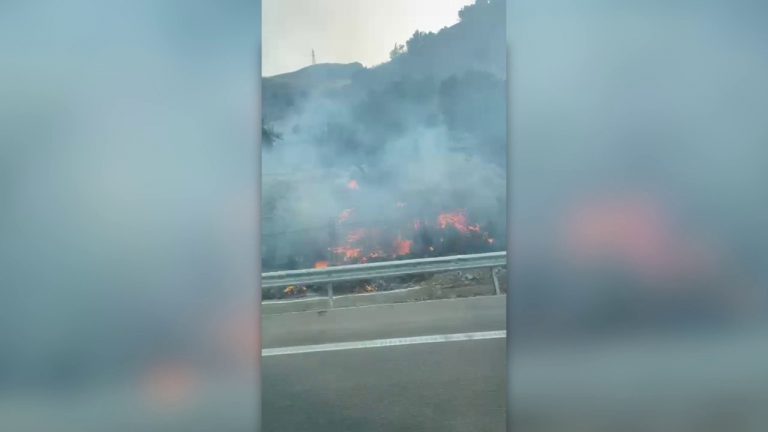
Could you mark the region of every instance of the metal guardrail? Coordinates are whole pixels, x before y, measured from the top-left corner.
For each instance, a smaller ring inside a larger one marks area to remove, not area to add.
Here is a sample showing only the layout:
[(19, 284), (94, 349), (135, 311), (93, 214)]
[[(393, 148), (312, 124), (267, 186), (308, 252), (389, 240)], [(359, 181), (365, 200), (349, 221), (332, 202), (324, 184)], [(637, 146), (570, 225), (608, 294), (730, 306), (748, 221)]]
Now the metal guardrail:
[(334, 282), (350, 281), (415, 274), (434, 273), (481, 268), (490, 268), (496, 294), (501, 293), (496, 272), (497, 268), (506, 267), (506, 251), (490, 253), (419, 259), (339, 266), (320, 269), (312, 269), (272, 272), (262, 274), (261, 283), (262, 288), (276, 288), (294, 285), (323, 284), (329, 284), (328, 296), (332, 301), (333, 293), (330, 285)]

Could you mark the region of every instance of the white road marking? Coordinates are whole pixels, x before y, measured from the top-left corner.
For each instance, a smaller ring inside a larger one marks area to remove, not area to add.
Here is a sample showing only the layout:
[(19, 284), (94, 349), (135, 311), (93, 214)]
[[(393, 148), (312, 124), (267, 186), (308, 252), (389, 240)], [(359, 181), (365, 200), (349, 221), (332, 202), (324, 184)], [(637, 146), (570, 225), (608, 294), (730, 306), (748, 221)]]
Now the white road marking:
[(506, 330), (494, 331), (454, 334), (422, 336), (404, 338), (386, 339), (363, 341), (334, 343), (262, 349), (262, 357), (281, 355), (297, 354), (318, 352), (370, 348), (375, 348), (406, 345), (446, 342), (468, 341), (490, 339), (506, 338)]

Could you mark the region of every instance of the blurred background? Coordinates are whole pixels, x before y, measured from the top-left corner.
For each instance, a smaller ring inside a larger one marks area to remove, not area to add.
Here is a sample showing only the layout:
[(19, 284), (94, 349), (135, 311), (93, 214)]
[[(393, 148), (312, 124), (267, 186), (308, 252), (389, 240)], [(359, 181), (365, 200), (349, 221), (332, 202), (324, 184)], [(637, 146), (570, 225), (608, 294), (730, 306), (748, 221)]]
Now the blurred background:
[(0, 306), (0, 429), (11, 432), (68, 431), (250, 431), (256, 428), (258, 408), (254, 345), (257, 333), (257, 257), (258, 101), (260, 1), (41, 1), (0, 1)]
[(768, 104), (767, 5), (753, 1), (660, 2), (656, 1), (546, 1), (509, 1), (508, 32), (511, 54), (509, 95), (511, 143), (509, 167), (510, 217), (510, 415), (515, 431), (763, 431), (768, 427), (764, 408), (768, 399), (767, 240), (768, 127), (765, 121)]
[[(0, 426), (8, 431), (242, 431), (257, 428), (259, 415), (254, 346), (258, 345), (257, 241), (259, 90), (260, 1), (37, 1), (0, 1), (0, 393)], [(541, 0), (508, 2), (507, 21), (510, 55), (508, 126), (512, 145), (508, 161), (510, 284), (509, 410), (512, 427), (525, 431), (765, 431), (768, 371), (766, 193), (768, 165), (766, 6), (758, 1), (630, 2)]]

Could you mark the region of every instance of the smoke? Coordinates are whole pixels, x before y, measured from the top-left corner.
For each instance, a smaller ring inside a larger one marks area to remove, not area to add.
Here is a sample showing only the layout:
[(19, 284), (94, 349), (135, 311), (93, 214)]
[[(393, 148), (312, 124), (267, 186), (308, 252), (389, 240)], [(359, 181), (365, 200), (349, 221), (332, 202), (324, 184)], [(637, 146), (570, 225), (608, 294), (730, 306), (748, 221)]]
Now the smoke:
[[(435, 224), (440, 212), (465, 211), (471, 223), (494, 230), (489, 235), (499, 239), (490, 249), (503, 249), (505, 233), (506, 129), (505, 79), (498, 74), (506, 62), (503, 47), (504, 20), (483, 2), (477, 2), (481, 14), (435, 34), (416, 34), (408, 44), (410, 50), (388, 63), (372, 69), (363, 69), (358, 65), (317, 65), (292, 74), (264, 79), (264, 116), (280, 137), (263, 155), (264, 266), (271, 269), (307, 266), (335, 245), (329, 237), (330, 226), (344, 210), (352, 210), (338, 231), (349, 226), (401, 231), (416, 220)], [(487, 62), (475, 62), (471, 54), (480, 46), (487, 55)], [(449, 57), (444, 55), (449, 47), (460, 51)], [(352, 180), (358, 188), (347, 187)], [(460, 34), (461, 45), (454, 44)], [(491, 2), (497, 7), (504, 2)]]

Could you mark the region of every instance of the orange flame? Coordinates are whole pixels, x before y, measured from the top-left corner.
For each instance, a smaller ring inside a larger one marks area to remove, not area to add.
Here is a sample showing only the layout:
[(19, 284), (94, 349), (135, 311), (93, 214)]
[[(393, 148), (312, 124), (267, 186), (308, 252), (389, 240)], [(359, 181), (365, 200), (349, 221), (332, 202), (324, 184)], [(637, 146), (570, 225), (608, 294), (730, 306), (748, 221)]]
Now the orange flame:
[[(446, 242), (445, 234), (439, 239), (439, 243), (422, 245), (425, 249), (415, 246), (419, 243), (412, 236), (431, 226), (429, 219), (418, 218), (413, 220), (393, 239), (387, 236), (389, 229), (378, 229), (371, 227), (364, 228), (344, 229), (345, 233), (340, 244), (333, 245), (327, 249), (346, 263), (358, 263), (363, 264), (383, 259), (389, 259), (416, 254), (425, 253), (432, 257), (435, 253), (441, 254), (440, 249)], [(463, 235), (468, 236), (467, 240), (476, 245), (478, 241), (488, 245), (494, 245), (494, 240), (476, 223), (469, 224), (466, 210), (462, 209), (456, 211), (439, 214), (435, 228), (442, 229), (454, 229)], [(344, 209), (337, 219), (340, 224), (349, 220), (355, 216), (355, 209)], [(329, 263), (323, 261), (316, 263), (315, 268), (326, 268)], [(405, 206), (404, 202), (397, 201), (396, 206)]]
[(296, 286), (290, 286), (284, 289), (284, 294), (287, 296), (295, 296), (301, 294), (305, 294), (307, 290), (307, 288), (303, 286), (298, 287)]
[(377, 250), (370, 253), (366, 256), (360, 259), (360, 263), (364, 263), (363, 264), (367, 263), (372, 259), (381, 258), (386, 256), (386, 255), (382, 250)]
[(343, 246), (338, 247), (330, 249), (336, 254), (343, 255), (343, 260), (348, 261), (355, 259), (360, 258), (362, 250), (359, 248), (354, 248)]
[(341, 223), (345, 222), (350, 219), (352, 215), (353, 209), (346, 209), (341, 212), (341, 213), (338, 218), (338, 222)]
[(318, 261), (320, 262), (316, 262), (314, 266), (315, 269), (324, 269), (329, 267), (329, 262), (327, 261)]
[(357, 181), (353, 179), (354, 180), (350, 180), (347, 184), (347, 188), (351, 190), (359, 190), (359, 185)]
[(412, 248), (413, 242), (410, 240), (405, 240), (397, 239), (395, 245), (396, 255), (401, 256), (410, 254)]
[(439, 214), (438, 218), (438, 224), (442, 230), (449, 226), (453, 226), (458, 231), (465, 234), (469, 233), (471, 229), (468, 227), (466, 215), (461, 211), (456, 212)]

